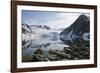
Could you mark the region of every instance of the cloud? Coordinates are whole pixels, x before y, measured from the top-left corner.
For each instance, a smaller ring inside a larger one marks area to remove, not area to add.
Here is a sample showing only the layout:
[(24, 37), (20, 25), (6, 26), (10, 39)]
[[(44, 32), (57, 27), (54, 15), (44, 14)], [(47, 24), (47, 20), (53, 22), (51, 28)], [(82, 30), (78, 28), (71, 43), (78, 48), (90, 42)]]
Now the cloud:
[(63, 28), (65, 28), (69, 26), (78, 18), (80, 14), (74, 13), (57, 13), (55, 18), (57, 19), (55, 20), (50, 21), (48, 20), (49, 21), (43, 24), (46, 24), (53, 29), (57, 29), (58, 27), (58, 29)]
[[(25, 20), (24, 19), (25, 23), (26, 23), (30, 25), (46, 25), (50, 27), (52, 29), (60, 29), (69, 27), (73, 22), (74, 24), (74, 21), (83, 13), (62, 13), (58, 12), (60, 13), (54, 13), (49, 15), (49, 14), (44, 16), (43, 18), (43, 15), (37, 16), (41, 18), (37, 18), (32, 16), (32, 17)], [(88, 16), (89, 16), (89, 14), (85, 14)], [(43, 21), (42, 22), (42, 20), (43, 20)]]

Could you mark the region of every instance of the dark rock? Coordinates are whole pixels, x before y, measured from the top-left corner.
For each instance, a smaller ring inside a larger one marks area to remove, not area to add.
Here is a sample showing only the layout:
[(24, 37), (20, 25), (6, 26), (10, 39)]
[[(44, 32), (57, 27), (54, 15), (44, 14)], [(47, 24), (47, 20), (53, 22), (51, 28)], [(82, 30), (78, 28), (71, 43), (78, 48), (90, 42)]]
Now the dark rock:
[(60, 51), (54, 50), (50, 50), (49, 53), (51, 54), (55, 54), (64, 58), (71, 58), (71, 55), (65, 53)]
[(53, 50), (51, 49), (49, 50), (47, 55), (45, 55), (43, 51), (41, 49), (37, 49), (34, 53), (32, 61), (35, 61), (33, 62), (38, 61), (58, 61), (71, 60), (76, 60), (89, 59), (90, 57), (90, 52), (89, 47), (83, 44), (77, 44), (75, 45), (76, 44), (73, 45), (68, 47), (64, 47), (64, 49), (62, 50)]
[(38, 48), (40, 49), (37, 49), (34, 53), (34, 54), (38, 54), (42, 55), (43, 53), (42, 49)]
[(33, 55), (32, 61), (46, 61), (45, 57), (44, 56), (39, 54), (34, 54), (36, 55)]
[(50, 54), (46, 57), (51, 61), (55, 61), (59, 58), (56, 57), (58, 56), (54, 54)]
[(66, 53), (72, 53), (73, 51), (73, 50), (69, 48), (71, 47), (64, 47), (63, 51)]

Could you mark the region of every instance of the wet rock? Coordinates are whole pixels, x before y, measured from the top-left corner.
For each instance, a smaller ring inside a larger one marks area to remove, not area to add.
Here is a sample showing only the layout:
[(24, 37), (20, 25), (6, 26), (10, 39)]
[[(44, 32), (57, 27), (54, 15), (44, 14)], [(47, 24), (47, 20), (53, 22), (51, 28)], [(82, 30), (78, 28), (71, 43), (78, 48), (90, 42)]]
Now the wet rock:
[(84, 59), (89, 59), (91, 58), (87, 55), (88, 56), (84, 56)]
[(34, 53), (34, 54), (38, 54), (42, 55), (43, 53), (42, 49), (38, 48), (40, 49), (37, 49)]
[(88, 55), (89, 53), (90, 52), (84, 51), (79, 52), (83, 55)]
[(79, 58), (78, 57), (74, 57), (74, 60), (78, 60)]
[(57, 55), (53, 54), (49, 54), (47, 57), (50, 61), (54, 61), (58, 60)]
[(32, 61), (35, 61), (33, 62), (38, 61), (47, 61), (46, 56), (45, 58), (44, 53), (40, 48), (38, 49), (33, 53), (32, 57)]
[(41, 49), (37, 49), (33, 54), (33, 59), (31, 59), (35, 62), (36, 61), (59, 61), (72, 60), (76, 60), (89, 59), (90, 57), (89, 58), (90, 54), (90, 52), (89, 54), (90, 50), (89, 47), (83, 44), (75, 44), (77, 45), (74, 44), (68, 47), (64, 47), (64, 49), (60, 50), (56, 50), (50, 49), (47, 54), (46, 56), (45, 54)]
[(74, 51), (68, 47), (64, 47), (63, 51), (66, 53), (72, 53)]
[(63, 52), (64, 50), (64, 53), (71, 55), (71, 56), (70, 60), (74, 60), (85, 59), (89, 59), (90, 54), (88, 53), (90, 52), (89, 45), (85, 44), (80, 44), (82, 43), (78, 44), (75, 45), (74, 43), (73, 45), (68, 47), (64, 47)]
[(33, 55), (32, 61), (46, 61), (45, 57), (44, 56), (39, 54), (34, 54), (36, 55)]
[(57, 50), (49, 50), (50, 55), (51, 54), (55, 54), (62, 57), (67, 58), (71, 58), (71, 55), (65, 53)]
[(61, 59), (61, 61), (65, 61), (70, 59), (63, 58), (65, 59)]

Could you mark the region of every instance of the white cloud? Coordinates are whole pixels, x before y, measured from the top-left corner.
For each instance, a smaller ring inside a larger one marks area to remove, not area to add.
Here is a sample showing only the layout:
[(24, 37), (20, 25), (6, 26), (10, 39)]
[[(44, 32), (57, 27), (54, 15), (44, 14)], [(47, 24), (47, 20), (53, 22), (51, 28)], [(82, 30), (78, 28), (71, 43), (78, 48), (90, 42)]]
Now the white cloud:
[[(34, 25), (46, 25), (50, 27), (52, 29), (57, 29), (66, 28), (72, 24), (82, 13), (56, 13), (54, 17), (53, 16), (54, 20), (52, 19), (53, 20), (48, 20), (44, 22), (40, 22), (39, 20), (33, 19), (28, 19), (26, 23)], [(85, 15), (90, 16), (88, 14)]]
[(59, 28), (57, 29), (61, 28), (65, 28), (69, 26), (78, 18), (80, 14), (76, 13), (57, 13), (56, 16), (58, 17), (54, 17), (58, 19), (50, 21), (49, 21), (44, 24), (46, 24), (50, 27), (54, 29), (57, 28), (55, 29)]
[(38, 20), (30, 18), (26, 20), (23, 22), (29, 25), (35, 25), (39, 24), (38, 21)]

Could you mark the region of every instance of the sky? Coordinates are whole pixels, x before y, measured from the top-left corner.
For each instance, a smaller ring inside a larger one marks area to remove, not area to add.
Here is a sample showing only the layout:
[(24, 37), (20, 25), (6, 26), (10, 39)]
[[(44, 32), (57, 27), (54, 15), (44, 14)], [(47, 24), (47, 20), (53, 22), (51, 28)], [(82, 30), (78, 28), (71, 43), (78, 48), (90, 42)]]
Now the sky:
[[(53, 12), (47, 11), (40, 11), (26, 10), (22, 10), (22, 23), (25, 23), (29, 25), (46, 25), (50, 27), (52, 29), (61, 29), (69, 27), (81, 14), (82, 14), (84, 13), (75, 13), (69, 12), (71, 13), (65, 12), (55, 12), (51, 11)], [(89, 14), (85, 14), (85, 15), (89, 16)]]

